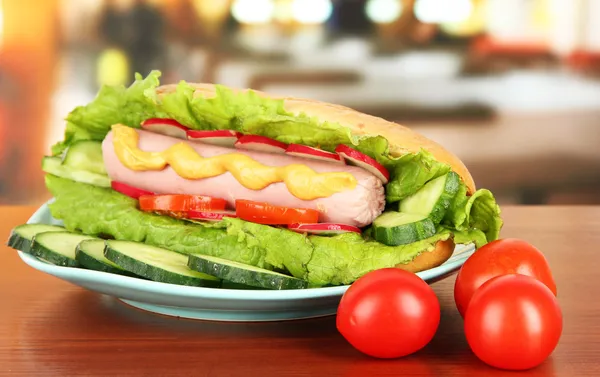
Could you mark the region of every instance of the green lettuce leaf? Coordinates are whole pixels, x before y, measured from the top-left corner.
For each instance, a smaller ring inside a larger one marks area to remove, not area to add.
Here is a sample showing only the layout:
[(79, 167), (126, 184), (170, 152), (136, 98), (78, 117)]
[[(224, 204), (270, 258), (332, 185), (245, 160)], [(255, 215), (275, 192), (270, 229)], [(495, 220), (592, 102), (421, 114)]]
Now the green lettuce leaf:
[(325, 237), (311, 236), (310, 239), (315, 247), (312, 258), (308, 265), (308, 279), (311, 284), (320, 285), (330, 284), (335, 285), (351, 283), (364, 274), (377, 269), (389, 267), (410, 262), (417, 256), (424, 252), (431, 251), (437, 242), (452, 237), (450, 230), (442, 229), (433, 237), (407, 245), (397, 246), (387, 246), (374, 241), (365, 241), (360, 235), (349, 233), (329, 238)]
[(216, 86), (216, 96), (209, 98), (198, 96), (193, 99), (190, 105), (194, 114), (202, 123), (202, 128), (209, 129), (231, 129), (247, 134), (254, 134), (270, 137), (286, 143), (300, 143), (332, 150), (338, 145), (344, 143), (358, 144), (359, 139), (351, 136), (350, 130), (337, 124), (320, 122), (318, 119), (309, 117), (304, 114), (294, 115), (284, 110), (284, 100), (264, 98), (252, 91), (245, 91), (235, 92), (222, 86)]
[(53, 147), (53, 155), (57, 155), (74, 142), (80, 140), (103, 140), (113, 124), (119, 123), (136, 128), (147, 118), (172, 118), (189, 127), (196, 130), (230, 129), (246, 134), (254, 134), (270, 137), (285, 143), (299, 143), (332, 151), (340, 144), (349, 145), (377, 160), (390, 170), (391, 180), (387, 187), (387, 199), (389, 203), (398, 201), (415, 192), (428, 181), (449, 171), (450, 166), (438, 162), (426, 151), (395, 158), (389, 156), (389, 145), (386, 139), (377, 135), (353, 136), (350, 129), (334, 122), (322, 122), (318, 119), (304, 114), (293, 114), (285, 110), (283, 100), (260, 97), (255, 91), (234, 91), (222, 86), (216, 86), (216, 96), (209, 98), (194, 94), (195, 90), (189, 83), (180, 82), (174, 92), (166, 94), (157, 92), (160, 82), (161, 72), (153, 71), (146, 79), (138, 74), (134, 83), (128, 88), (121, 86), (104, 86), (93, 101), (87, 105), (78, 107), (68, 115), (64, 140)]
[[(53, 148), (53, 154), (58, 154), (76, 140), (103, 140), (113, 124), (119, 123), (138, 128), (142, 121), (149, 118), (173, 118), (193, 129), (203, 130), (216, 129), (231, 129), (247, 134), (255, 134), (270, 137), (286, 143), (298, 143), (333, 150), (338, 144), (345, 144), (353, 147), (382, 163), (390, 172), (390, 181), (386, 186), (386, 199), (388, 206), (413, 194), (431, 180), (449, 172), (452, 167), (437, 161), (425, 150), (396, 157), (389, 156), (389, 145), (386, 139), (378, 135), (353, 136), (349, 129), (336, 123), (324, 122), (304, 114), (292, 114), (285, 110), (283, 100), (264, 98), (252, 91), (234, 91), (218, 85), (215, 96), (211, 98), (195, 95), (195, 88), (182, 81), (171, 94), (157, 93), (161, 72), (155, 71), (145, 78), (136, 74), (136, 81), (129, 87), (103, 87), (95, 99), (90, 104), (76, 108), (68, 117), (64, 140)], [(491, 192), (481, 189), (468, 198), (463, 184), (443, 222), (444, 227), (457, 232), (457, 239), (467, 239), (480, 244), (482, 231), (488, 242), (497, 238), (501, 227), (500, 211)], [(270, 227), (253, 227), (245, 223), (230, 222), (221, 232), (230, 236), (225, 240), (242, 239), (248, 242), (261, 237), (269, 239), (256, 247), (262, 255), (261, 262), (280, 268), (285, 267), (299, 274), (310, 258), (292, 232), (273, 233)], [(284, 260), (271, 244), (274, 239), (284, 239), (295, 244), (303, 255), (295, 260)], [(217, 227), (205, 234), (216, 234)]]
[(492, 193), (486, 189), (477, 190), (472, 196), (466, 196), (467, 190), (465, 185), (462, 184), (443, 220), (443, 224), (453, 230), (460, 232), (467, 232), (460, 235), (465, 238), (468, 233), (473, 241), (477, 241), (480, 245), (482, 242), (481, 233), (483, 233), (487, 242), (498, 239), (503, 222), (500, 216), (501, 211)]
[(79, 231), (85, 234), (99, 236), (109, 236), (116, 239), (142, 242), (185, 254), (200, 253), (219, 257), (268, 269), (273, 268), (266, 260), (266, 254), (264, 249), (222, 229), (178, 220), (172, 218), (139, 211), (137, 207), (137, 201), (108, 188), (103, 188), (75, 182), (51, 175), (46, 175), (46, 185), (56, 200), (49, 206), (52, 216), (63, 221), (66, 228), (71, 231)]
[(289, 271), (293, 276), (301, 278), (306, 278), (307, 272), (307, 266), (313, 251), (313, 246), (308, 239), (301, 234), (290, 231), (286, 229), (267, 226), (232, 218), (227, 218), (223, 222), (228, 234), (232, 235), (248, 245), (264, 250), (266, 262), (277, 268)]
[(469, 229), (471, 230), (464, 231), (450, 230), (454, 236), (454, 240), (456, 244), (469, 244), (474, 243), (477, 249), (483, 246), (488, 242), (486, 235), (482, 230), (478, 229)]
[(431, 180), (448, 173), (451, 169), (449, 165), (437, 162), (431, 154), (425, 150), (421, 150), (418, 154), (408, 154), (396, 159), (393, 163), (393, 169), (390, 173), (395, 179), (390, 181), (386, 188), (386, 202), (392, 203), (403, 199), (418, 191), (422, 187)]
[(172, 93), (164, 94), (159, 98), (155, 87), (150, 87), (143, 92), (145, 96), (152, 99), (155, 106), (153, 117), (158, 118), (171, 118), (194, 129), (204, 129), (203, 125), (195, 116), (190, 105), (194, 95), (194, 88), (182, 81), (177, 85), (176, 90)]
[(306, 236), (284, 229), (246, 222), (238, 219), (228, 219), (215, 224), (194, 223), (144, 212), (137, 209), (137, 201), (110, 189), (76, 182), (46, 174), (46, 185), (56, 199), (49, 205), (52, 216), (63, 221), (68, 230), (81, 232), (85, 234), (146, 243), (185, 254), (205, 254), (268, 269), (280, 269), (289, 271), (293, 276), (305, 279), (313, 286), (348, 284), (369, 271), (408, 262), (421, 253), (430, 250), (437, 241), (447, 239), (452, 236), (451, 230), (443, 229), (431, 238), (408, 245), (391, 247), (365, 240), (359, 234), (347, 234), (334, 237)]
[[(304, 278), (307, 273), (306, 267), (312, 255), (313, 246), (303, 235), (280, 228), (276, 228), (235, 219), (228, 219), (217, 224), (194, 223), (140, 211), (137, 207), (137, 201), (110, 189), (93, 186), (46, 174), (46, 185), (56, 199), (49, 207), (53, 217), (62, 220), (68, 230), (82, 232), (86, 234), (110, 236), (116, 239), (143, 242), (185, 254), (198, 253), (215, 256), (268, 269), (278, 268), (289, 271), (293, 276)], [(281, 249), (285, 244), (285, 252)]]

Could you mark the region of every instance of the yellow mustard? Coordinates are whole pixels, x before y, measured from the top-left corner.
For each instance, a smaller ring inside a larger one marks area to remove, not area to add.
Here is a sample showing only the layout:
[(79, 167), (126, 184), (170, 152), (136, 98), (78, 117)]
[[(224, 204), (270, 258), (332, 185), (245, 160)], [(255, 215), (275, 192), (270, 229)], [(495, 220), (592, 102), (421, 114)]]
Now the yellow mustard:
[(306, 165), (300, 164), (294, 164), (278, 167), (267, 166), (242, 153), (231, 153), (207, 158), (203, 157), (187, 143), (183, 142), (178, 143), (161, 152), (149, 152), (141, 150), (138, 146), (139, 142), (139, 135), (136, 129), (120, 124), (112, 125), (114, 151), (123, 165), (132, 170), (138, 171), (163, 170), (168, 164), (180, 176), (186, 179), (202, 179), (216, 176), (229, 172), (246, 188), (254, 190), (260, 190), (274, 183), (284, 182), (291, 194), (302, 200), (312, 200), (324, 197), (328, 197), (336, 193), (348, 190), (353, 190), (357, 184), (357, 180), (352, 174), (344, 172), (318, 173)]

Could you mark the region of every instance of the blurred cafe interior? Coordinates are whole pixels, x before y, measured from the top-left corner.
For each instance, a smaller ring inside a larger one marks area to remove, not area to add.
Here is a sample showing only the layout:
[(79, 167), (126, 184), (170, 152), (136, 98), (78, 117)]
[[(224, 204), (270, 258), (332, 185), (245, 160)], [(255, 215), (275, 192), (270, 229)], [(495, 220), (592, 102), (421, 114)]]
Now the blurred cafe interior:
[(154, 68), (163, 71), (162, 82), (211, 82), (333, 102), (403, 124), (441, 143), (465, 162), (479, 186), (493, 190), (500, 204), (600, 204), (600, 0), (147, 0), (0, 0), (0, 204), (39, 204), (48, 199), (39, 162), (54, 143), (62, 139), (65, 117), (71, 110), (92, 100), (101, 85), (129, 85), (136, 71), (145, 75)]

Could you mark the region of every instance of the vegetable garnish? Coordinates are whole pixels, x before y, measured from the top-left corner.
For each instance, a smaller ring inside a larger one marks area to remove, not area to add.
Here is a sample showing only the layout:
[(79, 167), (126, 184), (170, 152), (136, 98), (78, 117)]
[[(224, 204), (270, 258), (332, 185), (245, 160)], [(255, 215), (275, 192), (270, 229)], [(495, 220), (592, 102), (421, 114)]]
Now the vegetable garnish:
[(171, 119), (152, 118), (152, 119), (145, 120), (142, 124), (142, 128), (146, 130), (165, 135), (182, 139), (186, 139), (189, 128), (181, 124), (175, 120)]
[(260, 224), (281, 225), (297, 223), (314, 223), (318, 222), (319, 212), (311, 209), (282, 207), (271, 205), (267, 203), (255, 202), (247, 200), (236, 200), (236, 214), (242, 219)]
[(344, 160), (339, 154), (325, 151), (317, 148), (302, 145), (298, 144), (290, 144), (284, 153), (294, 156), (303, 158), (307, 158), (330, 162), (334, 163), (345, 164)]
[(117, 181), (112, 181), (111, 184), (112, 189), (123, 194), (135, 199), (139, 199), (142, 196), (150, 196), (156, 194), (149, 191), (140, 189)]
[(139, 197), (139, 205), (141, 210), (145, 211), (162, 212), (166, 211), (171, 212), (207, 211), (218, 211), (225, 210), (227, 202), (223, 199), (197, 195), (144, 195)]
[(241, 134), (237, 132), (228, 130), (205, 131), (201, 130), (188, 130), (187, 134), (187, 138), (190, 140), (199, 142), (227, 147), (233, 146), (238, 140), (241, 136)]
[(262, 136), (250, 135), (246, 135), (248, 136), (243, 136), (235, 143), (235, 147), (239, 149), (270, 153), (285, 153), (287, 146), (287, 144), (278, 141), (267, 137)]
[(360, 167), (370, 172), (376, 176), (385, 184), (387, 184), (390, 178), (390, 174), (384, 166), (380, 164), (374, 159), (356, 150), (345, 145), (340, 145), (336, 148), (335, 152), (339, 154), (349, 163)]

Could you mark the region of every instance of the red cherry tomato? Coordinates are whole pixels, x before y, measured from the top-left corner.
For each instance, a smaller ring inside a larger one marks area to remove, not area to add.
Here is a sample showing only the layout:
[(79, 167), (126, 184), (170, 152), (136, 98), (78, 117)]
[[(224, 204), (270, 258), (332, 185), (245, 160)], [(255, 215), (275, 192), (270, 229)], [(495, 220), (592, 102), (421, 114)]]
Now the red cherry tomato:
[(512, 274), (493, 278), (480, 287), (475, 293), (467, 310), (464, 324), (466, 338), (474, 354), (484, 362), (497, 368), (512, 370), (523, 370), (532, 368), (542, 363), (554, 350), (562, 333), (562, 313), (557, 300), (553, 293), (541, 282), (530, 276)]
[(475, 291), (485, 282), (496, 276), (515, 273), (534, 277), (543, 283), (556, 295), (556, 285), (546, 258), (539, 250), (527, 242), (516, 239), (500, 239), (487, 244), (479, 249), (467, 260), (458, 273), (455, 285), (454, 294), (455, 302), (460, 314), (464, 317), (468, 304)]
[(411, 354), (421, 349), (429, 343), (437, 331), (440, 319), (440, 307), (438, 299), (431, 287), (415, 274), (395, 268), (388, 268), (370, 272), (354, 282), (343, 296), (337, 311), (337, 329), (353, 347), (370, 356), (381, 358), (396, 358)]

